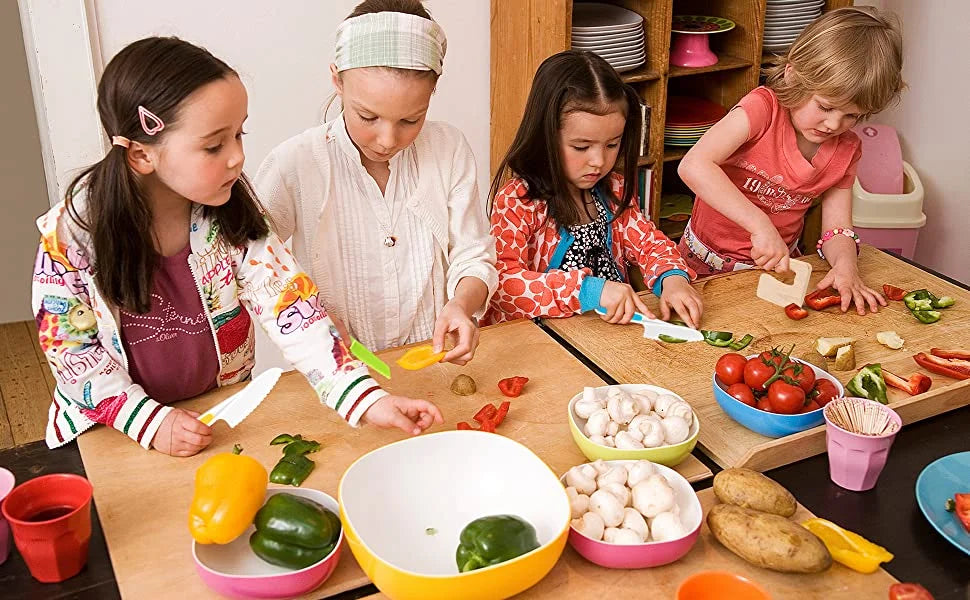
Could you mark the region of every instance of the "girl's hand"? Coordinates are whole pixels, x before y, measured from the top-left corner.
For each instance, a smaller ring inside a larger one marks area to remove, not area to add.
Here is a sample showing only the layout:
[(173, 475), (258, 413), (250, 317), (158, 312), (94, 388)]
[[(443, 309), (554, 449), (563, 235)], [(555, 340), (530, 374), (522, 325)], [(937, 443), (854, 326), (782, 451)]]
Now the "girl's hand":
[(758, 267), (767, 271), (774, 271), (780, 273), (789, 272), (789, 262), (790, 250), (781, 237), (775, 227), (772, 225), (753, 232), (750, 237), (752, 245), (751, 254), (753, 260)]
[(846, 312), (849, 308), (851, 303), (855, 303), (858, 315), (865, 315), (867, 302), (872, 313), (878, 312), (878, 305), (886, 306), (887, 302), (880, 293), (866, 286), (860, 277), (854, 265), (845, 267), (832, 268), (818, 284), (817, 289), (823, 289), (831, 287), (837, 290), (841, 297), (841, 311)]
[(435, 423), (443, 423), (443, 418), (439, 409), (429, 401), (389, 395), (382, 398), (369, 407), (361, 418), (363, 422), (385, 428), (396, 427), (412, 435), (417, 435)]
[(446, 334), (450, 335), (455, 342), (454, 347), (443, 357), (442, 362), (449, 362), (459, 365), (465, 365), (473, 358), (479, 342), (479, 328), (468, 313), (462, 308), (460, 303), (453, 299), (442, 308), (436, 320), (433, 333), (432, 342), (435, 352), (441, 352), (444, 348)]
[(194, 455), (212, 443), (211, 428), (207, 425), (197, 420), (199, 413), (189, 410), (174, 408), (164, 419), (153, 437), (152, 446), (160, 452), (173, 456), (185, 457)]
[(690, 327), (697, 329), (700, 324), (700, 319), (703, 309), (703, 303), (700, 295), (690, 284), (687, 279), (678, 275), (673, 275), (664, 279), (662, 283), (662, 291), (660, 299), (661, 316), (666, 322), (670, 317), (672, 308)]
[(640, 312), (649, 318), (655, 318), (630, 285), (623, 283), (611, 281), (606, 281), (600, 296), (600, 305), (606, 309), (606, 314), (600, 316), (603, 320), (613, 324), (628, 324), (632, 319), (635, 312)]

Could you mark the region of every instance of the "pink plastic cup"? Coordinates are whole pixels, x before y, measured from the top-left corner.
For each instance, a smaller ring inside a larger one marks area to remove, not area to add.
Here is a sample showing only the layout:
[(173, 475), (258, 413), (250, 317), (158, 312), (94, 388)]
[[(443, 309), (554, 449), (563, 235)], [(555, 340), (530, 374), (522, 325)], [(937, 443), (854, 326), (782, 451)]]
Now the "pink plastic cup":
[[(10, 546), (10, 529), (7, 521), (0, 512), (0, 564), (3, 564), (9, 556)], [(4, 468), (0, 467), (0, 503), (4, 502), (3, 501), (13, 488), (15, 484), (15, 477), (10, 471)]]
[(50, 583), (63, 581), (79, 573), (86, 563), (91, 532), (91, 507), (92, 487), (89, 481), (83, 477), (71, 474), (53, 474), (34, 478), (14, 488), (3, 502), (2, 514), (9, 522), (17, 548), (34, 578), (43, 583)]
[(888, 435), (878, 436), (861, 435), (844, 430), (829, 420), (828, 411), (823, 411), (826, 422), (826, 438), (831, 480), (842, 488), (853, 491), (867, 491), (874, 487), (886, 463), (890, 448), (902, 424), (901, 417), (888, 406), (877, 404), (880, 409), (888, 413), (891, 421), (897, 425), (896, 431)]

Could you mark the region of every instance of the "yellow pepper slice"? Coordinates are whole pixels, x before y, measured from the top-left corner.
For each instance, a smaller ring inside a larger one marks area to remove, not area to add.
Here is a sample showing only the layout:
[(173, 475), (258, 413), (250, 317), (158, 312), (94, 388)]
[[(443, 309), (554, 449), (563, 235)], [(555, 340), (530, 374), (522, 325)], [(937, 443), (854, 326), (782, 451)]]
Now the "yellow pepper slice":
[(861, 573), (872, 573), (879, 569), (880, 563), (891, 561), (895, 556), (882, 547), (851, 531), (845, 529), (825, 519), (819, 518), (813, 518), (803, 523), (804, 527), (820, 538), (828, 549), (833, 559), (849, 568)]
[(239, 445), (235, 445), (232, 453), (221, 453), (211, 457), (195, 472), (195, 491), (190, 508), (188, 521), (191, 534), (196, 541), (203, 544), (227, 544), (242, 534), (252, 523), (256, 513), (264, 502), (268, 481), (267, 471), (256, 459), (240, 454), (242, 450)]
[(446, 353), (442, 352), (434, 353), (432, 345), (422, 345), (413, 348), (408, 351), (395, 362), (403, 368), (409, 370), (419, 370), (441, 361)]

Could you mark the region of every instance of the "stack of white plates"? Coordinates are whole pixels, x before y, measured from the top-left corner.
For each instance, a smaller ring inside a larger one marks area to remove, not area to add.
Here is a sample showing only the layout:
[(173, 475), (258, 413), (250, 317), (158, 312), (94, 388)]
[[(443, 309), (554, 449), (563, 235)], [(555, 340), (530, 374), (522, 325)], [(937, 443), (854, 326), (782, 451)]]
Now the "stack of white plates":
[(767, 0), (763, 48), (767, 51), (777, 53), (784, 53), (800, 34), (805, 27), (821, 15), (825, 0)]
[(591, 2), (575, 3), (573, 8), (572, 49), (577, 50), (594, 52), (603, 58), (619, 72), (631, 70), (643, 64), (646, 58), (643, 19), (639, 14), (615, 5)]

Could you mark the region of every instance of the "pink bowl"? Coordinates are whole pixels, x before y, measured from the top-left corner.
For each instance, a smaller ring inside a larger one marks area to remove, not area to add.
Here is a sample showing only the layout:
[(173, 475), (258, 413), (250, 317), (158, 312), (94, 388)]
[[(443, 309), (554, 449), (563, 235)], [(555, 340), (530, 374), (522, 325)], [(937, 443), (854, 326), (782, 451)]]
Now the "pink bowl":
[[(224, 545), (192, 543), (192, 553), (199, 576), (213, 590), (221, 595), (233, 598), (256, 598), (265, 599), (288, 598), (303, 595), (319, 587), (334, 571), (339, 561), (344, 541), (344, 533), (342, 527), (338, 543), (333, 551), (322, 560), (308, 567), (295, 571), (267, 563), (254, 554), (249, 546), (248, 539), (255, 528), (251, 527), (233, 542)], [(297, 488), (274, 488), (267, 490), (267, 497), (277, 493), (288, 493), (305, 497), (340, 515), (339, 505), (335, 499), (318, 490)]]
[[(569, 544), (582, 556), (593, 563), (607, 568), (634, 569), (660, 566), (674, 562), (688, 553), (698, 539), (703, 519), (703, 512), (699, 500), (689, 482), (673, 469), (655, 463), (656, 468), (666, 478), (673, 488), (680, 510), (681, 520), (689, 533), (679, 539), (662, 542), (650, 542), (628, 545), (613, 544), (587, 537), (571, 527), (568, 537)], [(638, 462), (631, 460), (603, 461), (607, 464), (621, 464)]]

